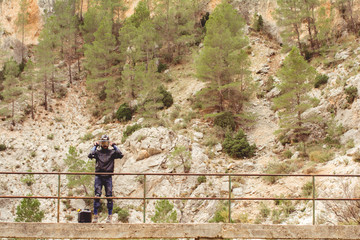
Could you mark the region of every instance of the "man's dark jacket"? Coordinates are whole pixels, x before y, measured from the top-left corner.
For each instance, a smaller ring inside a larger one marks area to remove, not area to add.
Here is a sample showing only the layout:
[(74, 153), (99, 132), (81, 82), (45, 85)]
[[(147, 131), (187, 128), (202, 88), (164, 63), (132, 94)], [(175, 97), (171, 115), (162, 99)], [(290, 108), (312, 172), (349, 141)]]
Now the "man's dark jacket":
[(114, 172), (114, 160), (120, 158), (124, 157), (123, 156), (122, 152), (115, 146), (114, 147), (113, 145), (114, 149), (105, 149), (101, 148), (100, 150), (96, 150), (94, 147), (88, 156), (89, 158), (96, 159), (95, 172)]

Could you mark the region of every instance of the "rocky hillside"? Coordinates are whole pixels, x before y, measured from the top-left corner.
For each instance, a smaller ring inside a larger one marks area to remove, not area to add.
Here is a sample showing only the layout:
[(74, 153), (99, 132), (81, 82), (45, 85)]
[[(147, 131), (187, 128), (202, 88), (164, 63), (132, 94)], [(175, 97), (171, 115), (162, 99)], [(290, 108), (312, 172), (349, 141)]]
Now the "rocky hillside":
[[(330, 121), (333, 117), (337, 125), (341, 126), (340, 143), (336, 149), (314, 143), (312, 161), (304, 161), (300, 156), (300, 150), (295, 147), (281, 145), (274, 133), (279, 127), (277, 113), (272, 108), (272, 98), (280, 93), (277, 88), (267, 90), (266, 83), (271, 75), (277, 81), (275, 75), (286, 55), (281, 50), (279, 42), (261, 34), (249, 32), (251, 51), (250, 55), (252, 76), (264, 91), (262, 95), (253, 96), (246, 110), (254, 115), (254, 124), (246, 129), (249, 141), (257, 146), (256, 155), (249, 159), (232, 159), (222, 151), (222, 146), (211, 123), (200, 117), (191, 107), (190, 99), (206, 85), (196, 78), (192, 54), (181, 64), (169, 68), (168, 73), (173, 79), (166, 86), (174, 97), (174, 106), (160, 113), (160, 122), (151, 126), (145, 125), (123, 141), (123, 134), (128, 126), (144, 124), (144, 119), (137, 117), (126, 125), (118, 122), (109, 122), (105, 119), (94, 119), (89, 112), (87, 102), (90, 97), (86, 90), (84, 77), (80, 77), (68, 91), (65, 99), (52, 98), (50, 112), (43, 111), (39, 106), (35, 121), (26, 118), (13, 129), (7, 122), (1, 122), (0, 142), (8, 148), (1, 152), (0, 171), (33, 172), (46, 172), (69, 171), (65, 163), (70, 146), (75, 146), (79, 154), (78, 158), (88, 162), (87, 155), (94, 141), (103, 134), (108, 134), (113, 142), (117, 142), (125, 157), (116, 162), (116, 172), (145, 173), (159, 173), (184, 172), (179, 160), (172, 155), (176, 147), (184, 146), (191, 160), (190, 173), (263, 173), (276, 163), (285, 168), (292, 168), (291, 173), (338, 174), (359, 174), (359, 168), (360, 140), (359, 117), (360, 101), (357, 96), (353, 103), (349, 104), (343, 86), (354, 86), (360, 89), (360, 57), (359, 38), (343, 39), (343, 44), (338, 46), (328, 55), (310, 63), (321, 73), (329, 76), (328, 83), (320, 88), (314, 88), (311, 94), (319, 100), (318, 106), (304, 114), (315, 114)], [(232, 219), (237, 222), (260, 223), (312, 224), (312, 203), (304, 201), (281, 202), (233, 201), (232, 206)], [(228, 177), (206, 177), (206, 180), (195, 177), (152, 176), (147, 179), (148, 197), (228, 197)], [(304, 197), (304, 190), (311, 179), (304, 177), (281, 178), (273, 182), (261, 177), (237, 177), (232, 180), (232, 196), (237, 197)], [(3, 175), (0, 181), (0, 195), (31, 195), (53, 196), (57, 195), (57, 176), (50, 175), (27, 177), (19, 175)], [(209, 222), (219, 210), (220, 202), (207, 200), (203, 201), (173, 201), (179, 222)], [(358, 196), (356, 190), (357, 180), (352, 178), (318, 178), (316, 182), (317, 197)], [(114, 196), (142, 197), (143, 191), (142, 179), (134, 176), (114, 176)], [(2, 18), (5, 33), (4, 45), (9, 46), (18, 42), (13, 25), (17, 7), (14, 1), (2, 0), (1, 4)], [(271, 14), (275, 7), (275, 1), (269, 0), (238, 1), (239, 11), (248, 10), (250, 17), (255, 12), (261, 12), (269, 29), (275, 27)], [(51, 8), (51, 1), (33, 1), (31, 6), (34, 10), (34, 30), (27, 36), (26, 45), (35, 44), (41, 24), (40, 12)], [(91, 207), (89, 203), (82, 200), (61, 201), (61, 222), (76, 222), (77, 208)], [(142, 201), (116, 201), (116, 205), (128, 210), (130, 223), (142, 222)], [(326, 203), (321, 201), (316, 204), (316, 223), (335, 223), (339, 221)], [(14, 221), (18, 200), (1, 199), (0, 221)], [(56, 201), (40, 200), (45, 216), (44, 222), (56, 222)], [(61, 190), (62, 196), (85, 195), (81, 187), (71, 190), (66, 185), (68, 180), (63, 176)], [(149, 201), (147, 211), (147, 222), (155, 212), (155, 201)], [(66, 87), (66, 68), (60, 65), (58, 74)], [(218, 1), (209, 1), (209, 7), (213, 8)], [(193, 50), (195, 56), (199, 53), (201, 46)], [(269, 214), (266, 209), (276, 210)]]

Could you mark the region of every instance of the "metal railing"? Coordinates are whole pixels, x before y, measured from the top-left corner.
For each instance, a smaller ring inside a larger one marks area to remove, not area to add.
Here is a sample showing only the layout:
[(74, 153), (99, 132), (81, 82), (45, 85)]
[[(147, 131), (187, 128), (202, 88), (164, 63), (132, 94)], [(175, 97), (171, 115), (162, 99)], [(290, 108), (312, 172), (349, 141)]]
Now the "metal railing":
[[(231, 224), (231, 201), (241, 201), (246, 200), (251, 201), (274, 200), (294, 200), (312, 201), (312, 205), (313, 225), (315, 225), (315, 213), (316, 209), (315, 206), (316, 201), (360, 201), (360, 198), (320, 198), (316, 197), (316, 187), (315, 180), (319, 177), (329, 177), (334, 178), (353, 177), (358, 178), (360, 175), (344, 175), (322, 174), (256, 174), (234, 173), (154, 173), (100, 173), (78, 172), (0, 172), (0, 175), (54, 175), (58, 177), (58, 185), (57, 196), (30, 196), (8, 195), (0, 195), (0, 199), (30, 198), (41, 199), (53, 199), (57, 200), (57, 222), (60, 222), (60, 199), (102, 199), (135, 200), (143, 200), (143, 222), (146, 223), (146, 201), (151, 200), (224, 200), (228, 202), (228, 209), (229, 213), (228, 220)], [(72, 196), (61, 196), (61, 175), (111, 175), (134, 176), (143, 176), (143, 197), (94, 197)], [(147, 196), (147, 176), (198, 176), (221, 177), (228, 177), (229, 180), (228, 197), (151, 197)], [(312, 179), (312, 196), (308, 198), (302, 197), (295, 198), (291, 197), (286, 198), (284, 197), (232, 197), (232, 177), (308, 177)]]

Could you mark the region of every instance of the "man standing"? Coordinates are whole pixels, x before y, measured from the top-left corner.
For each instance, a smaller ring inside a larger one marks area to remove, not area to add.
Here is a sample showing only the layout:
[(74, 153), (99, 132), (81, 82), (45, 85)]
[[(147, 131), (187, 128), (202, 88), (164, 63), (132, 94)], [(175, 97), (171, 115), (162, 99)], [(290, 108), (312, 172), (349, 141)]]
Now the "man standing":
[[(114, 173), (114, 160), (124, 156), (114, 143), (110, 143), (109, 137), (107, 135), (103, 135), (100, 140), (100, 141), (95, 143), (88, 157), (96, 160), (95, 172), (104, 173)], [(105, 175), (99, 174), (95, 176), (95, 182), (94, 186), (95, 190), (95, 197), (101, 197), (102, 188), (104, 185), (106, 197), (112, 197), (112, 174)], [(108, 217), (106, 221), (107, 223), (111, 223), (112, 221), (113, 199), (108, 199), (107, 201)], [(100, 206), (100, 199), (94, 199), (94, 216), (93, 223), (98, 223), (98, 210)], [(109, 149), (110, 144), (114, 149)], [(100, 146), (100, 150), (96, 150), (98, 146)]]

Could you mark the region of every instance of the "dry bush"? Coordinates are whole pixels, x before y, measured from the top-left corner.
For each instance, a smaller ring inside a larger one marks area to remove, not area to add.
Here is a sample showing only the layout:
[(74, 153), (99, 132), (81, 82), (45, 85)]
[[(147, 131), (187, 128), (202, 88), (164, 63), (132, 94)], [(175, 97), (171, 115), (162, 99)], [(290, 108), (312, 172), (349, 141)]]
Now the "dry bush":
[[(347, 201), (326, 201), (324, 203), (328, 210), (332, 212), (338, 219), (339, 223), (346, 225), (360, 225), (360, 201), (351, 200)], [(341, 198), (346, 198), (351, 199), (356, 198), (360, 198), (360, 188), (357, 183), (355, 186), (351, 186), (349, 182), (342, 182), (342, 189)], [(326, 196), (330, 198), (332, 196)]]

